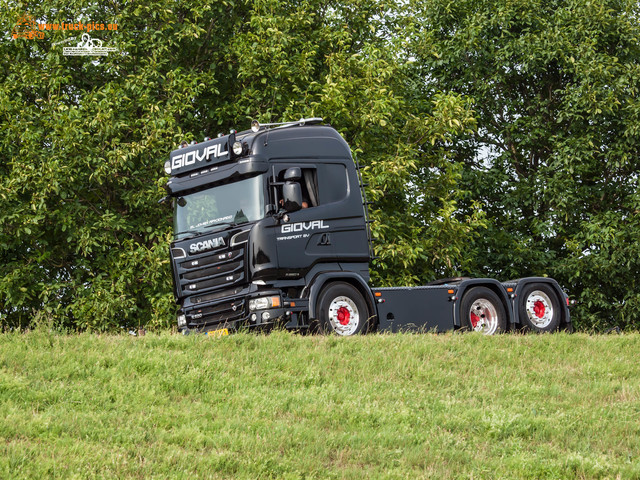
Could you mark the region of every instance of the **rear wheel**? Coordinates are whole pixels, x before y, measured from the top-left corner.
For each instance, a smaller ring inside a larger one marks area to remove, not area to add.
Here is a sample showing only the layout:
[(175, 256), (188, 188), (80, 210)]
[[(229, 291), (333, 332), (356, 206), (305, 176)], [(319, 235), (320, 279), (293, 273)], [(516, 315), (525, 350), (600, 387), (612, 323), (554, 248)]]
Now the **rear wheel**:
[(505, 331), (507, 323), (506, 312), (504, 307), (497, 294), (486, 287), (474, 287), (467, 292), (463, 297), (461, 304), (462, 327), (469, 330), (480, 332), (486, 335), (492, 335)]
[(369, 321), (369, 311), (366, 302), (360, 293), (356, 288), (349, 284), (341, 282), (337, 282), (330, 285), (321, 292), (318, 302), (318, 318), (320, 330), (324, 333), (334, 333), (341, 336), (349, 336), (367, 332)]
[(550, 332), (558, 329), (560, 322), (560, 304), (556, 295), (551, 286), (544, 284), (531, 284), (523, 289), (519, 297), (519, 315), (521, 324), (526, 328), (538, 332)]

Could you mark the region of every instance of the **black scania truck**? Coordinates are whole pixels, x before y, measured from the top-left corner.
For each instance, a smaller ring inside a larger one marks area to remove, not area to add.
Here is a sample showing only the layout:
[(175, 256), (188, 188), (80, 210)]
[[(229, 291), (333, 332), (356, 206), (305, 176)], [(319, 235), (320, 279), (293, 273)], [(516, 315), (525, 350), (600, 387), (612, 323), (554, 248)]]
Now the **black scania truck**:
[(349, 146), (336, 130), (316, 118), (281, 124), (261, 125), (254, 121), (250, 129), (182, 147), (172, 152), (164, 167), (170, 178), (165, 186), (174, 207), (174, 240), (170, 246), (175, 300), (180, 305), (177, 321), (179, 331), (223, 335), (239, 329), (281, 325), (289, 329), (331, 332), (346, 336), (373, 331), (443, 331), (463, 328), (491, 334), (512, 329), (526, 329), (542, 332), (571, 328), (567, 297), (553, 278), (526, 278), (505, 282), (484, 278), (459, 278), (439, 280), (420, 287), (376, 288), (369, 286), (369, 262), (371, 258), (371, 243), (365, 197), (358, 165), (353, 160)]

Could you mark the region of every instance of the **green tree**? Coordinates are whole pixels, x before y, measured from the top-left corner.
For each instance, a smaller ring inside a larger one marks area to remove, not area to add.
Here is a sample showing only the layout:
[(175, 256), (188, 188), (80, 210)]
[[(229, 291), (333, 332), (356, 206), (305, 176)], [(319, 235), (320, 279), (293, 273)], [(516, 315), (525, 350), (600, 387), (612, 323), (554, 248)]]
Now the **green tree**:
[[(356, 1), (330, 5), (323, 2), (301, 2), (294, 6), (279, 2), (268, 2), (256, 8), (242, 33), (236, 36), (234, 51), (245, 54), (231, 63), (239, 63), (238, 88), (235, 104), (240, 113), (266, 121), (285, 120), (307, 116), (321, 116), (343, 134), (362, 166), (370, 202), (375, 255), (379, 257), (373, 268), (373, 283), (381, 285), (413, 285), (460, 272), (468, 237), (482, 224), (481, 212), (474, 210), (460, 218), (455, 217), (456, 203), (463, 193), (457, 186), (461, 170), (450, 162), (444, 147), (451, 137), (470, 130), (474, 125), (473, 113), (465, 97), (455, 94), (438, 94), (428, 89), (408, 54), (403, 33), (409, 25), (404, 2)], [(245, 52), (253, 52), (250, 59)]]
[[(445, 143), (474, 124), (466, 98), (452, 93), (426, 97), (424, 82), (407, 56), (404, 3), (353, 0), (337, 3), (315, 0), (296, 2), (227, 0), (222, 2), (154, 0), (143, 2), (51, 1), (9, 5), (0, 12), (0, 193), (0, 321), (3, 326), (25, 326), (41, 316), (71, 328), (102, 330), (138, 325), (167, 326), (173, 322), (168, 253), (170, 214), (156, 203), (163, 194), (162, 162), (179, 142), (247, 126), (250, 118), (275, 121), (322, 115), (343, 133), (366, 168), (376, 225), (373, 235), (383, 241), (376, 280), (416, 282), (458, 269), (465, 236), (479, 220), (472, 215), (458, 219), (455, 215), (460, 171), (446, 155)], [(102, 57), (67, 57), (62, 49), (79, 41), (78, 31), (44, 31), (44, 38), (11, 38), (10, 31), (25, 12), (42, 23), (117, 23), (117, 31), (94, 31), (90, 35), (118, 51)]]
[(546, 274), (556, 277), (578, 302), (573, 314), (582, 327), (639, 326), (640, 322), (638, 275), (640, 271), (638, 209), (640, 158), (640, 99), (640, 31), (638, 2), (623, 0), (600, 0), (585, 2), (548, 0), (466, 1), (435, 0), (415, 3), (416, 20), (411, 48), (425, 74), (438, 90), (466, 95), (473, 100), (478, 126), (474, 134), (451, 145), (457, 159), (465, 164), (462, 184), (469, 193), (465, 209), (474, 201), (481, 202), (489, 227), (474, 240), (471, 274), (509, 277)]

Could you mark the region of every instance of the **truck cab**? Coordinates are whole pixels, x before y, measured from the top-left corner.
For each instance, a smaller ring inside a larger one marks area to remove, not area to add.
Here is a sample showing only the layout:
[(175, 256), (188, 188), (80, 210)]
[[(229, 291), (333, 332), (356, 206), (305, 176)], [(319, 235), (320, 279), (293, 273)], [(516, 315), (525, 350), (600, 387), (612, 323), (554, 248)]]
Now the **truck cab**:
[(320, 278), (348, 272), (356, 281), (364, 296), (368, 294), (370, 249), (359, 177), (347, 144), (333, 128), (321, 124), (319, 118), (271, 127), (260, 126), (183, 147), (172, 152), (164, 170), (171, 175), (166, 187), (174, 207), (174, 240), (171, 245), (174, 296), (179, 305), (178, 326), (181, 331), (221, 332), (282, 322), (291, 328), (309, 327), (308, 304), (310, 289)]

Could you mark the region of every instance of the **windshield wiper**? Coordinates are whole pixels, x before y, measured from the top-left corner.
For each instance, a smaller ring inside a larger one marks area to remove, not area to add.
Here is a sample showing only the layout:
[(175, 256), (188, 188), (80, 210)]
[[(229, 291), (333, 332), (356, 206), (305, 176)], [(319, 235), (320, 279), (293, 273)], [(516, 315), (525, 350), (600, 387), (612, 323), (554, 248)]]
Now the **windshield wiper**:
[[(204, 231), (214, 227), (229, 226), (234, 226), (238, 225), (234, 222), (221, 222), (213, 224), (204, 226), (199, 229), (191, 229), (179, 232), (174, 235), (177, 237), (182, 237), (183, 235), (190, 234), (193, 236), (204, 233)], [(192, 237), (184, 237), (181, 239), (190, 238)]]
[[(175, 238), (178, 239), (178, 238), (182, 239), (189, 238), (198, 234), (202, 233), (201, 231), (197, 230), (187, 230), (179, 232), (178, 232), (174, 234)], [(192, 234), (188, 237), (186, 235), (188, 234)]]
[(238, 224), (234, 222), (219, 222), (221, 223), (217, 223), (205, 226), (204, 229), (207, 229), (220, 226), (235, 226)]

